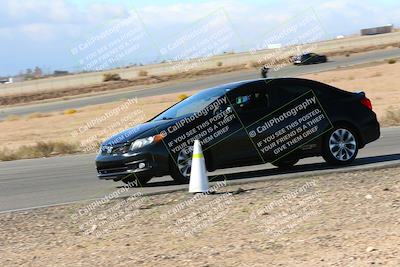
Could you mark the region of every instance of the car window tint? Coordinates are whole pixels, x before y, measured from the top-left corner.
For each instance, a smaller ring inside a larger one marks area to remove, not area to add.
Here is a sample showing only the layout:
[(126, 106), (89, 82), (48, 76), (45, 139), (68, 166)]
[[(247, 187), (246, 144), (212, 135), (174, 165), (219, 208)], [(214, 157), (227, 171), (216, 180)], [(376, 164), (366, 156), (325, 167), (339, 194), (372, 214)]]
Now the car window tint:
[(272, 102), (273, 106), (277, 108), (301, 95), (305, 93), (310, 90), (307, 88), (302, 86), (288, 85), (280, 85), (278, 86), (274, 86), (271, 91), (272, 95)]
[(242, 93), (238, 92), (234, 95), (233, 95), (231, 103), (237, 112), (242, 112), (258, 110), (267, 109), (269, 106), (269, 96), (266, 92), (264, 88), (262, 89), (257, 89), (254, 88), (250, 89), (242, 90), (241, 89)]
[(200, 99), (196, 102), (191, 103), (190, 105), (184, 106), (179, 109), (177, 109), (176, 113), (176, 117), (178, 117), (182, 116), (186, 114), (199, 112), (210, 104), (217, 100), (220, 97), (215, 96), (204, 99)]
[(291, 84), (281, 84), (275, 87), (274, 85), (272, 98), (273, 98), (272, 102), (274, 105), (279, 107), (282, 103), (286, 103), (312, 90), (319, 100), (326, 97), (333, 97), (332, 91), (328, 87), (324, 87), (317, 84), (305, 84), (301, 83), (297, 84), (289, 83)]

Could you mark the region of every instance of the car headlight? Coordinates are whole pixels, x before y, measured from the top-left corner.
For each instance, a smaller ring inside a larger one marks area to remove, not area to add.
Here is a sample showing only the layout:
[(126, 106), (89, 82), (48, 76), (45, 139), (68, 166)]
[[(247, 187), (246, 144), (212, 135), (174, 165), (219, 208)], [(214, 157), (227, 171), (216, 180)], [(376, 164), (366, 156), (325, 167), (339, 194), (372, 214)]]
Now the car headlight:
[(160, 134), (157, 135), (153, 136), (152, 136), (145, 138), (138, 139), (133, 142), (130, 146), (130, 150), (132, 151), (133, 150), (139, 149), (143, 147), (151, 144), (154, 143), (160, 142), (163, 138), (164, 137)]

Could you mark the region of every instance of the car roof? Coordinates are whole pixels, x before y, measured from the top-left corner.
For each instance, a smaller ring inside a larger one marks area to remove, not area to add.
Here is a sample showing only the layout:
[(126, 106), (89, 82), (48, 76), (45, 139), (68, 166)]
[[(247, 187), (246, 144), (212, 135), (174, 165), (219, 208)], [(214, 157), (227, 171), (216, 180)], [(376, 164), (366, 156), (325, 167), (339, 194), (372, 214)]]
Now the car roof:
[(318, 87), (322, 86), (331, 88), (337, 90), (341, 90), (337, 88), (330, 85), (313, 80), (301, 78), (287, 77), (280, 77), (278, 78), (263, 78), (246, 80), (235, 82), (224, 84), (210, 88), (205, 89), (204, 91), (219, 89), (223, 89), (227, 91), (235, 90), (236, 89), (245, 86), (253, 85), (258, 86), (262, 83), (269, 83), (274, 84), (279, 83), (277, 84), (286, 83), (300, 83), (304, 85), (314, 86)]
[(220, 87), (225, 87), (233, 89), (236, 88), (240, 87), (244, 85), (258, 84), (261, 82), (281, 82), (285, 81), (290, 82), (290, 81), (295, 82), (302, 82), (319, 83), (319, 82), (311, 80), (299, 78), (287, 77), (282, 77), (278, 78), (263, 78), (246, 80), (230, 83), (219, 86)]

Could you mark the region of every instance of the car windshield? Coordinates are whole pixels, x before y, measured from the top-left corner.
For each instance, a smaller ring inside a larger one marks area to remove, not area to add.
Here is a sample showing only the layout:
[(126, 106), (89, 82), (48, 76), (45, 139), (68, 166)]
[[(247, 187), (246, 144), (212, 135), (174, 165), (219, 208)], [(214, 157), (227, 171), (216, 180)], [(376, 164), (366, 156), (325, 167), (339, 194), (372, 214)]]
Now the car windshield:
[(230, 88), (224, 87), (217, 87), (215, 88), (207, 89), (187, 98), (166, 110), (154, 118), (153, 121), (166, 120), (174, 119), (198, 112), (205, 108), (214, 101), (223, 96)]

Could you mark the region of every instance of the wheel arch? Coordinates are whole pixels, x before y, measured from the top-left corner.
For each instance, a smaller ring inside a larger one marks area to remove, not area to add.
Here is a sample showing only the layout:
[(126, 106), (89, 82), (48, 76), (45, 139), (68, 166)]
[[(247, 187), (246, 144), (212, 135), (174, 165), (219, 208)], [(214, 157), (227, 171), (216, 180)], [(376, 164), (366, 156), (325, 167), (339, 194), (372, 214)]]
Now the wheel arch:
[[(344, 126), (349, 128), (353, 130), (356, 136), (357, 140), (359, 140), (359, 148), (363, 148), (365, 146), (365, 142), (362, 137), (361, 131), (360, 130), (355, 124), (350, 122), (351, 121), (343, 120), (335, 120), (337, 121), (332, 121), (332, 125), (335, 127), (340, 126)], [(328, 134), (326, 134), (325, 133), (324, 138), (328, 138)]]
[[(209, 150), (208, 150), (203, 151), (203, 152), (206, 164), (206, 167), (208, 171), (212, 171), (216, 170), (216, 168), (213, 157), (212, 152)], [(168, 158), (169, 172), (173, 171), (172, 170), (172, 167), (173, 169), (176, 165), (177, 164), (171, 153), (170, 152)]]

